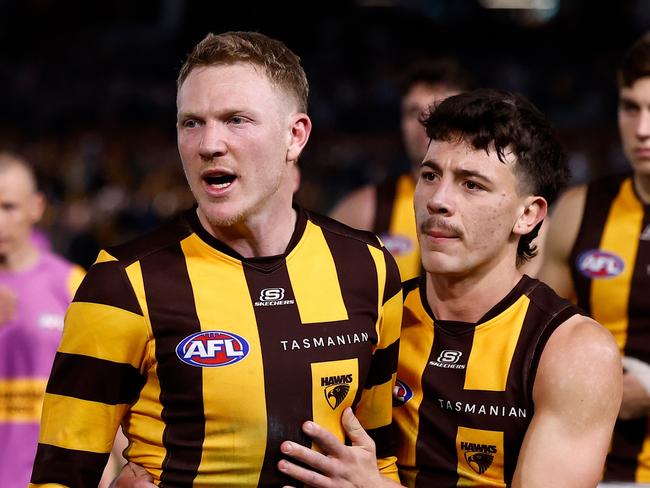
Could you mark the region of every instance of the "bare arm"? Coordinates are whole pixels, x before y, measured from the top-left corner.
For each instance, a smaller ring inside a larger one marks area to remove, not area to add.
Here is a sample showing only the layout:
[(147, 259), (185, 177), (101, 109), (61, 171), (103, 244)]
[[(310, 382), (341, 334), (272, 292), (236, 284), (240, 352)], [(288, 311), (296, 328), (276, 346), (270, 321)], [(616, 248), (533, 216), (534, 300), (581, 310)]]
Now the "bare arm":
[(342, 443), (332, 434), (314, 422), (307, 422), (303, 425), (303, 429), (320, 447), (323, 453), (312, 450), (299, 444), (287, 441), (281, 445), (281, 449), (284, 454), (304, 463), (318, 471), (301, 467), (284, 459), (278, 463), (279, 470), (305, 484), (317, 488), (364, 488), (368, 487), (385, 488), (398, 487), (402, 485), (381, 475), (378, 469), (374, 442), (364, 430), (350, 408), (346, 408), (341, 419), (345, 432), (353, 445), (347, 446)]
[(545, 224), (547, 228), (543, 239), (544, 243), (543, 259), (539, 273), (539, 279), (549, 285), (560, 295), (569, 299), (574, 298), (575, 293), (573, 281), (571, 275), (570, 260), (570, 254), (576, 240), (583, 214), (586, 196), (586, 186), (579, 186), (569, 189), (556, 203), (551, 219)]
[(364, 230), (371, 231), (374, 225), (376, 201), (376, 188), (373, 186), (365, 186), (353, 192), (336, 205), (330, 214), (331, 217), (352, 227)]
[(568, 488), (594, 487), (600, 479), (622, 393), (622, 367), (617, 347), (610, 333), (588, 317), (574, 316), (557, 329), (550, 338), (541, 357), (533, 392), (535, 412), (523, 442), (513, 480), (513, 487), (537, 488), (553, 486)]

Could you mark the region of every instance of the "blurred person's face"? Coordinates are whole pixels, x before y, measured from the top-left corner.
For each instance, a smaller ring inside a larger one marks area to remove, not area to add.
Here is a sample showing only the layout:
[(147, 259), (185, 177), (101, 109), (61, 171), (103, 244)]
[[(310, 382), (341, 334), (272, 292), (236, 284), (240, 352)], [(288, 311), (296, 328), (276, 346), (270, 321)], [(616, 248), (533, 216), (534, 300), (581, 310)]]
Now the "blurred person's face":
[(33, 182), (25, 169), (17, 165), (11, 165), (0, 171), (0, 257), (6, 257), (22, 249), (30, 243), (32, 227), (40, 220), (44, 210), (44, 201), (42, 195), (35, 190)]
[(632, 86), (621, 88), (619, 94), (618, 123), (624, 152), (635, 173), (650, 176), (650, 77), (644, 77), (637, 80)]
[(266, 222), (279, 212), (290, 210), (296, 179), (295, 163), (308, 137), (311, 124), (306, 114), (298, 112), (295, 100), (284, 90), (274, 85), (263, 72), (248, 64), (238, 63), (232, 65), (214, 66), (195, 68), (180, 87), (177, 100), (178, 109), (177, 134), (179, 151), (190, 188), (199, 205), (199, 216), (204, 225), (222, 227), (240, 223)]
[(404, 145), (415, 175), (418, 175), (419, 167), (427, 151), (428, 139), (424, 127), (420, 121), (421, 116), (426, 113), (431, 105), (448, 97), (459, 93), (459, 91), (442, 84), (432, 85), (420, 82), (413, 85), (403, 98), (401, 102), (401, 125), (402, 137)]
[(546, 203), (542, 198), (519, 194), (519, 182), (513, 170), (517, 160), (513, 154), (507, 155), (507, 163), (500, 162), (495, 150), (477, 150), (463, 141), (447, 142), (433, 140), (429, 147), (421, 167), (414, 196), (414, 202), (418, 234), (424, 270), (432, 274), (455, 278), (460, 278), (471, 275), (480, 275), (501, 265), (514, 266), (516, 262), (516, 249), (520, 235), (527, 233), (546, 215)]

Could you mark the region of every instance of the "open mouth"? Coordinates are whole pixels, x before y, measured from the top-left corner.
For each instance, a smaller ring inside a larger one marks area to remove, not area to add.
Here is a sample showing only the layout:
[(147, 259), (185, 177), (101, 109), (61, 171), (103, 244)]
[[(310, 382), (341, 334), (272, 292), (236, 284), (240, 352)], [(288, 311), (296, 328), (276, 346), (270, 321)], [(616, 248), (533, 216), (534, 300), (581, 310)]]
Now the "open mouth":
[(226, 188), (232, 184), (235, 180), (237, 176), (230, 174), (221, 174), (217, 175), (208, 175), (204, 176), (204, 181), (210, 186), (217, 189), (222, 189)]

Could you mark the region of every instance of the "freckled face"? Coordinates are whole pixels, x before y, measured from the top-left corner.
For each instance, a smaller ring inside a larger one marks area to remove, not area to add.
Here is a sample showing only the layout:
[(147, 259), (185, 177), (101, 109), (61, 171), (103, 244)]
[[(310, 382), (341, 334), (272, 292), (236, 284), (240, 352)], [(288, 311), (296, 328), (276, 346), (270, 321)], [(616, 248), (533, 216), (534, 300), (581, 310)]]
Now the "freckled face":
[(502, 263), (514, 264), (516, 260), (516, 249), (519, 236), (512, 233), (518, 217), (525, 208), (525, 196), (518, 195), (518, 182), (513, 170), (514, 156), (504, 163), (499, 160), (495, 151), (476, 150), (464, 142), (432, 141), (424, 159), (415, 191), (414, 200), (419, 239), (422, 253), (423, 266), (427, 272), (452, 276), (463, 276), (481, 269), (492, 269)]

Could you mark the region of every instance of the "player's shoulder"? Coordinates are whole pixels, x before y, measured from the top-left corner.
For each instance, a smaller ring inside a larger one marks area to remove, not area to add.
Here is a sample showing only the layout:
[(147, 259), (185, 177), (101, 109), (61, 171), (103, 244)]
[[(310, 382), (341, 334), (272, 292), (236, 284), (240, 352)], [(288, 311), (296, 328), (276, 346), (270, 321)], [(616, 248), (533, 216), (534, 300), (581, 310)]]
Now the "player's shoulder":
[(369, 231), (361, 230), (350, 226), (330, 217), (307, 210), (305, 210), (308, 219), (315, 225), (327, 232), (343, 240), (348, 240), (352, 242), (361, 242), (380, 249), (383, 245), (377, 235)]
[(118, 245), (110, 247), (100, 253), (98, 261), (107, 261), (114, 260), (119, 262), (123, 267), (127, 267), (149, 255), (160, 251), (178, 243), (193, 232), (191, 225), (187, 216), (187, 211), (164, 223), (157, 228), (137, 237)]

